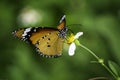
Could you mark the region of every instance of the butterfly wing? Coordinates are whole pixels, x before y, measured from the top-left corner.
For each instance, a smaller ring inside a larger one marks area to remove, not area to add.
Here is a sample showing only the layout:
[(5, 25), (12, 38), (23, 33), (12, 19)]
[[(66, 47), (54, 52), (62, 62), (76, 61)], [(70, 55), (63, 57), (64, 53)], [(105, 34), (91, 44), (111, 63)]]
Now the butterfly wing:
[(59, 36), (59, 31), (54, 29), (42, 29), (34, 33), (32, 33), (30, 38), (28, 39), (32, 42), (33, 46), (34, 44), (37, 49), (37, 53), (38, 51), (42, 56), (51, 57), (56, 57), (61, 55), (62, 51), (62, 50), (64, 39), (59, 37), (58, 34)]
[(14, 36), (19, 38), (20, 39), (24, 41), (30, 42), (32, 44), (36, 47), (38, 54), (39, 52), (41, 56), (50, 57), (57, 57), (61, 55), (63, 46), (64, 38), (60, 37), (59, 38), (60, 31), (59, 33), (58, 29), (48, 28), (43, 28), (40, 27), (36, 28), (25, 28), (17, 30), (13, 32)]
[(13, 34), (16, 38), (17, 37), (22, 40), (27, 41), (34, 45), (36, 48), (38, 53), (39, 51), (40, 55), (48, 57), (57, 57), (61, 55), (63, 46), (64, 39), (66, 38), (67, 26), (66, 28), (65, 14), (60, 21), (60, 23), (57, 27), (57, 29), (49, 28), (44, 28), (40, 27), (36, 28), (22, 28), (13, 32)]
[(65, 28), (66, 26), (66, 18), (65, 20), (66, 16), (64, 15), (61, 19), (59, 25), (57, 27), (58, 30), (61, 30)]
[(32, 31), (34, 32), (34, 28), (21, 28), (19, 29), (14, 31), (11, 33), (15, 36), (13, 37), (16, 37), (24, 41), (28, 41), (28, 40), (31, 35)]

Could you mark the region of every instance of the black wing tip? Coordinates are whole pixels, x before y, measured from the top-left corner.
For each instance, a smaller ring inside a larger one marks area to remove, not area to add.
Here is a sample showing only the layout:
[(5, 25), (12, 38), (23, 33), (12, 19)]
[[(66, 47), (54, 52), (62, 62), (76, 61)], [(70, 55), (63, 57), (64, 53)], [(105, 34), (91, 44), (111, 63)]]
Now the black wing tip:
[(17, 29), (13, 31), (11, 32), (13, 33), (11, 33), (13, 37), (17, 38), (19, 40), (24, 41), (28, 43), (28, 42), (31, 43), (31, 41), (27, 38), (29, 37), (21, 37), (23, 36), (20, 37), (16, 35), (16, 32), (23, 29), (27, 29), (25, 28), (21, 28)]
[(14, 37), (18, 37), (15, 35), (17, 31), (22, 30), (22, 28), (18, 28), (20, 29), (16, 29), (11, 32), (11, 33)]
[(60, 21), (61, 24), (64, 20), (65, 22), (66, 15), (63, 15)]
[(66, 17), (65, 13), (62, 18), (66, 18)]
[(16, 30), (14, 30), (14, 32), (13, 30), (11, 34), (15, 37), (17, 36), (15, 36)]
[(20, 37), (16, 36), (16, 32), (19, 30), (15, 30), (11, 32), (11, 34), (14, 38), (18, 38), (19, 40), (19, 38)]

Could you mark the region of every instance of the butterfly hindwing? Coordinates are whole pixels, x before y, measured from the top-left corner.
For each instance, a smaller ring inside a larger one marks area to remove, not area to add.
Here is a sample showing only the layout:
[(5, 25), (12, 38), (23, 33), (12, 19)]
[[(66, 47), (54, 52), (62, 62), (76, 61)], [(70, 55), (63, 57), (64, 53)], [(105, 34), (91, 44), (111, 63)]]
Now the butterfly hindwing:
[(42, 55), (48, 57), (52, 57), (56, 56), (54, 57), (60, 56), (62, 52), (62, 48), (64, 40), (64, 39), (59, 37), (59, 31), (55, 29), (42, 29), (38, 31), (31, 34), (31, 36), (29, 40), (31, 41), (34, 46), (35, 44), (36, 49), (37, 47), (37, 52), (38, 52)]

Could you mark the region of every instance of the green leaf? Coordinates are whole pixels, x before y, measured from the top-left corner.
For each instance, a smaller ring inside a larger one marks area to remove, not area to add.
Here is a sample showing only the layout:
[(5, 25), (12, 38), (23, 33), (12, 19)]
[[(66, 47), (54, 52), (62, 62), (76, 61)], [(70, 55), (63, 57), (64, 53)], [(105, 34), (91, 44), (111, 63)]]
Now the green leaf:
[(119, 75), (120, 71), (120, 66), (118, 66), (115, 62), (111, 61), (108, 61), (109, 66), (113, 73), (114, 73), (118, 78), (120, 74)]

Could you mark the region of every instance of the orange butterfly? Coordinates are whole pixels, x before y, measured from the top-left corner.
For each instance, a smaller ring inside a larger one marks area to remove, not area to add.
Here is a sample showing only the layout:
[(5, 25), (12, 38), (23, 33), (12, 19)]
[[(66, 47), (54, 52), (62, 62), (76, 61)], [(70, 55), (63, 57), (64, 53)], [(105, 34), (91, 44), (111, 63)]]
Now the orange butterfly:
[(34, 28), (35, 27), (31, 28), (22, 28), (14, 31), (13, 34), (14, 36), (19, 38), (24, 41), (27, 41), (34, 45), (36, 47), (36, 51), (42, 56), (44, 57), (51, 58), (51, 57), (53, 58), (61, 56), (62, 52), (63, 44), (66, 37), (66, 34), (68, 29), (66, 26), (65, 14), (60, 21), (59, 26), (58, 24), (57, 29), (45, 27), (44, 28), (40, 27)]

